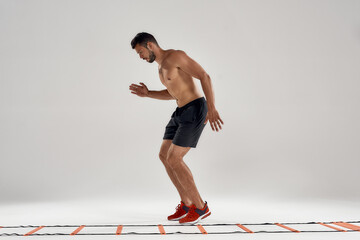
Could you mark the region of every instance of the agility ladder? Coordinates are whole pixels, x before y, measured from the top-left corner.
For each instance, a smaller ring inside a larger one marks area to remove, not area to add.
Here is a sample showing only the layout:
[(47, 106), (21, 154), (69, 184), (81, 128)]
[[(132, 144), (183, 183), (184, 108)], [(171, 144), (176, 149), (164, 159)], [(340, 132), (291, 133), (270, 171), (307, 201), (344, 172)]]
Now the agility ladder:
[[(142, 225), (131, 224), (119, 225), (54, 225), (44, 226), (46, 225), (38, 226), (29, 225), (11, 226), (0, 226), (0, 236), (43, 236), (72, 235), (155, 235), (178, 234), (239, 234), (243, 233), (247, 234), (262, 233), (303, 233), (342, 232), (360, 232), (360, 221), (350, 221), (346, 222), (340, 221), (334, 222), (317, 222), (295, 223), (249, 223), (245, 224), (233, 223), (211, 224), (183, 225), (168, 225), (164, 224)], [(106, 233), (94, 232), (88, 233), (80, 232), (85, 228), (114, 228), (114, 231)], [(233, 226), (235, 230), (231, 231), (211, 231), (205, 228), (211, 226), (226, 226), (228, 227)], [(196, 232), (170, 231), (166, 231), (165, 227), (175, 227), (177, 228), (192, 227), (198, 230)], [(271, 225), (279, 227), (279, 228), (272, 231), (258, 230), (251, 230), (251, 226), (271, 226)], [(45, 231), (50, 228), (75, 228), (66, 233), (50, 233)], [(300, 230), (302, 225), (320, 225), (324, 227), (322, 230)], [(133, 227), (142, 227), (154, 230), (155, 227), (157, 232), (149, 232), (123, 231), (125, 230), (129, 230)], [(20, 229), (26, 229), (28, 228), (34, 228), (30, 231), (25, 231), (25, 233), (19, 233)], [(12, 229), (18, 230), (17, 232), (7, 232)], [(290, 227), (287, 225), (298, 225), (294, 227)]]

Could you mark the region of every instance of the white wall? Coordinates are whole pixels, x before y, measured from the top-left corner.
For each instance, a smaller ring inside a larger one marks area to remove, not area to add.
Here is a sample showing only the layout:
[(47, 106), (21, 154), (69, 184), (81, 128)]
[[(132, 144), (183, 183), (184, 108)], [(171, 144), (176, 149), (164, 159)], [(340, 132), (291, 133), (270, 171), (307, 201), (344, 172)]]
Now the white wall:
[(360, 135), (360, 82), (360, 2), (356, 0), (292, 0), (176, 1), (160, 0), (146, 1), (0, 0), (0, 198), (0, 202), (34, 201), (97, 196), (103, 194), (120, 198), (138, 195), (145, 199), (153, 194), (176, 198), (177, 194), (158, 157), (158, 153), (165, 127), (176, 106), (176, 102), (140, 98), (130, 93), (128, 86), (132, 83), (144, 82), (153, 90), (163, 89), (157, 75), (157, 65), (140, 60), (130, 45), (131, 40), (138, 32), (145, 31), (152, 33), (163, 48), (182, 49), (202, 65), (212, 78), (217, 108), (225, 124), (221, 132), (215, 133), (207, 126), (196, 149), (191, 150), (185, 159), (192, 171), (201, 193), (206, 200), (208, 196), (249, 196), (291, 198), (359, 199)]

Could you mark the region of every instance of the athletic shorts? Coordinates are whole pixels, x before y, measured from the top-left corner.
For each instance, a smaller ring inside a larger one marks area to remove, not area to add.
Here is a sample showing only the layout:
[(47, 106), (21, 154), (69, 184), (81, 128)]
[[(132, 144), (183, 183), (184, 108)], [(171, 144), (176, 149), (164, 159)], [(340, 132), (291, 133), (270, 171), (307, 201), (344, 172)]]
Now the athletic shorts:
[(168, 139), (173, 140), (172, 143), (179, 146), (186, 147), (190, 147), (195, 148), (197, 144), (201, 134), (206, 124), (204, 124), (208, 110), (206, 101), (204, 97), (202, 97), (192, 101), (180, 108), (178, 106), (172, 115), (170, 120), (166, 127), (165, 133), (163, 139)]

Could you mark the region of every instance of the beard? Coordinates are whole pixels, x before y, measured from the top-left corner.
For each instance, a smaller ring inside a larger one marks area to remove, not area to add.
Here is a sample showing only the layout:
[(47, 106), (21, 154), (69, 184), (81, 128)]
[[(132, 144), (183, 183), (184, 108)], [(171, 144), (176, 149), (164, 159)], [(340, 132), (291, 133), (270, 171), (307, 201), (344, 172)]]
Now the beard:
[(156, 57), (154, 53), (155, 52), (153, 52), (149, 50), (149, 63), (151, 63), (155, 61)]
[(149, 61), (147, 62), (151, 63), (155, 61), (156, 57), (153, 51), (152, 51), (146, 47), (148, 49), (149, 55)]

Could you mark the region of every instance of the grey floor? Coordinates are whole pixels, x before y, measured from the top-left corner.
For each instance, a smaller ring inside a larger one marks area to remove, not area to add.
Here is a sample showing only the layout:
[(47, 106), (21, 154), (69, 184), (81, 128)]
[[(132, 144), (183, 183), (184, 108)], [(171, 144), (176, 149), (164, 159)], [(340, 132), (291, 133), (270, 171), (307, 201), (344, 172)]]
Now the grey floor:
[[(85, 225), (79, 233), (116, 233), (116, 227), (86, 227), (86, 225), (155, 225), (161, 224), (166, 225), (172, 224), (175, 226), (164, 226), (165, 232), (176, 232), (199, 233), (199, 229), (195, 226), (177, 226), (179, 223), (166, 221), (166, 216), (174, 211), (177, 203), (172, 200), (156, 197), (142, 200), (138, 199), (101, 197), (96, 199), (82, 199), (63, 201), (15, 203), (0, 204), (0, 226), (37, 225), (41, 226), (62, 225)], [(360, 203), (348, 201), (322, 200), (309, 200), (305, 201), (240, 198), (234, 197), (230, 198), (211, 198), (208, 202), (213, 215), (199, 223), (202, 224), (237, 223), (244, 224), (271, 223), (319, 222), (360, 221)], [(205, 237), (209, 239), (320, 239), (360, 239), (360, 231), (348, 232), (339, 232), (323, 226), (317, 224), (313, 225), (290, 225), (300, 231), (332, 231), (330, 232), (313, 233), (305, 232), (295, 233), (290, 231), (286, 233), (256, 233), (252, 234), (246, 233), (204, 235), (200, 234), (185, 235), (181, 234), (157, 235), (124, 235), (118, 236), (114, 235), (108, 236), (81, 235), (71, 236), (29, 236), (30, 238), (43, 239), (68, 239), (72, 237), (79, 239), (113, 239), (121, 237), (121, 239), (157, 239), (161, 238), (176, 239), (199, 239)], [(159, 233), (158, 227), (124, 227), (122, 232)], [(74, 231), (76, 227), (53, 228), (45, 227), (37, 232), (38, 234), (47, 233), (64, 233), (69, 234)], [(215, 232), (228, 232), (242, 230), (235, 226), (204, 226), (208, 233)], [(257, 226), (248, 224), (248, 228), (254, 231), (287, 231), (275, 225)], [(35, 228), (0, 228), (0, 234), (7, 233), (25, 234)], [(0, 236), (0, 239), (16, 239), (20, 236)], [(341, 229), (350, 230), (339, 226), (335, 226)], [(355, 224), (360, 226), (360, 222)]]

